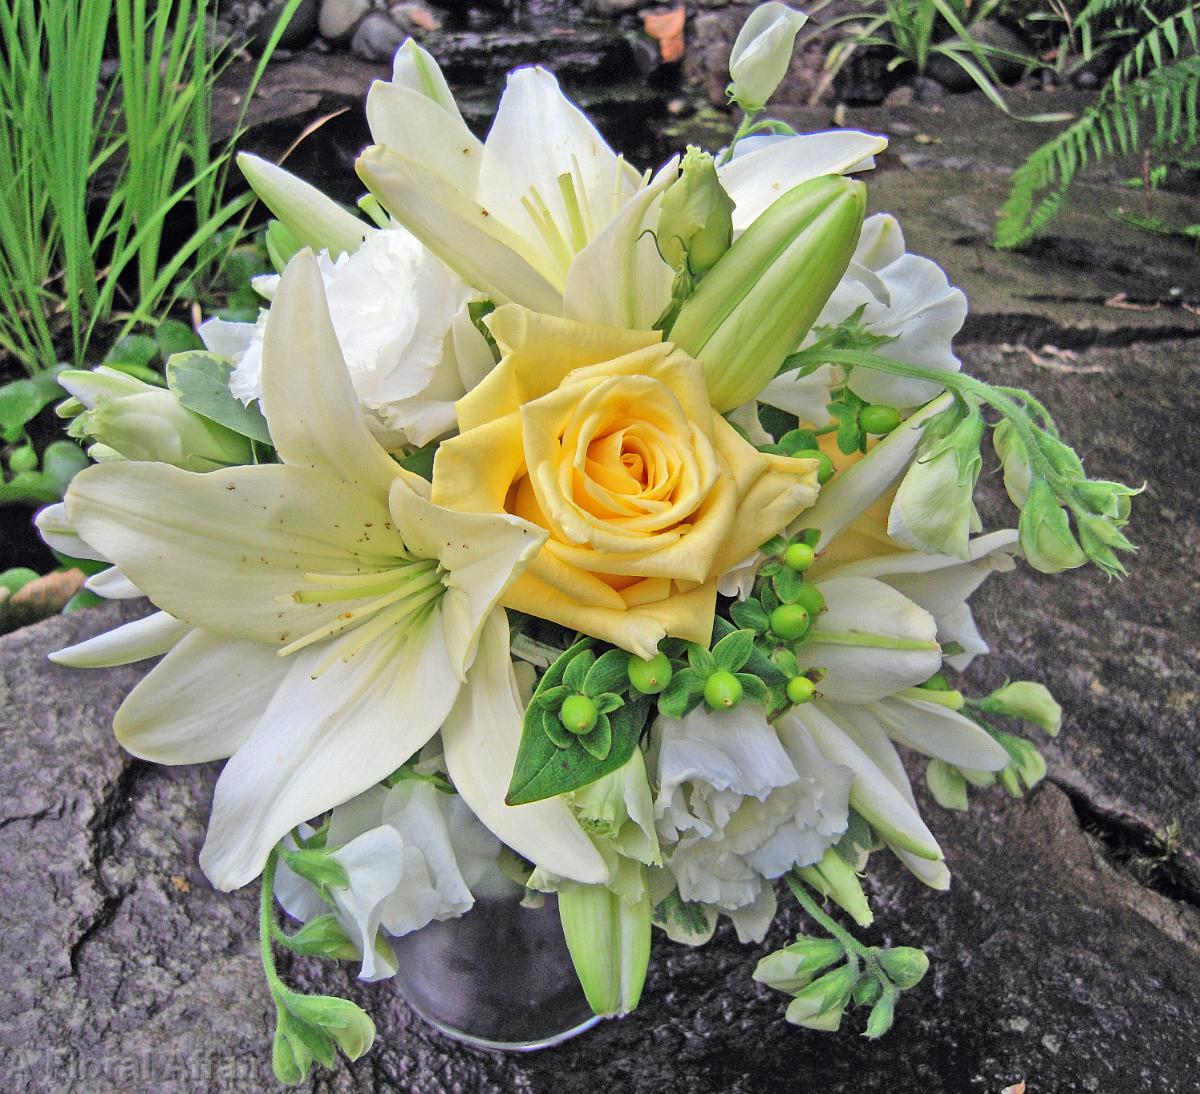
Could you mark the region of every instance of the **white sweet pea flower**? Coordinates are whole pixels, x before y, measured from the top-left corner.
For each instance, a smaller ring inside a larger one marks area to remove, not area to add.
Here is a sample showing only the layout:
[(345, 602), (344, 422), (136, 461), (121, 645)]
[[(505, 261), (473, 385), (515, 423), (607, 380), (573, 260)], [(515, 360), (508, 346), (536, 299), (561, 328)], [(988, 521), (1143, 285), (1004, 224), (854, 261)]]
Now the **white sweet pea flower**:
[(700, 707), (680, 721), (661, 717), (653, 724), (651, 749), (659, 791), (654, 805), (665, 867), (677, 883), (680, 899), (730, 915), (742, 940), (761, 940), (774, 912), (774, 895), (764, 880), (778, 877), (794, 866), (815, 863), (846, 829), (850, 772), (826, 760), (803, 727), (772, 728), (758, 707), (747, 704), (715, 715)]
[(757, 7), (742, 26), (732, 48), (729, 63), (731, 98), (748, 111), (761, 110), (785, 76), (791, 63), (796, 35), (806, 22), (808, 15), (772, 0)]
[[(332, 811), (326, 842), (331, 858), (345, 868), (350, 886), (330, 889), (337, 919), (364, 957), (360, 979), (375, 980), (391, 976), (396, 971), (385, 936), (398, 937), (437, 921), (461, 916), (474, 905), (473, 891), (486, 894), (502, 885), (509, 890), (514, 886), (500, 875), (495, 861), (502, 845), (477, 819), (458, 795), (441, 792), (428, 782), (405, 779), (390, 789), (378, 785)], [(281, 862), (276, 873), (276, 897), (287, 912), (304, 923), (328, 910), (313, 886)]]
[[(194, 627), (128, 697), (114, 720), (118, 738), (136, 755), (162, 763), (188, 763), (230, 757), (217, 784), (202, 866), (219, 889), (237, 888), (258, 875), (272, 846), (297, 824), (355, 796), (394, 771), (442, 727), (447, 766), (464, 799), (497, 835), (523, 854), (587, 882), (605, 879), (607, 870), (565, 805), (551, 801), (513, 809), (503, 806), (504, 786), (521, 727), (508, 708), (511, 674), (503, 613), (494, 611), (501, 594), (541, 545), (542, 533), (518, 518), (451, 513), (427, 501), (427, 484), (399, 468), (366, 429), (329, 315), (315, 258), (304, 251), (289, 264), (271, 312), (264, 349), (262, 404), (281, 463), (195, 474), (148, 462), (107, 464), (84, 470), (67, 493), (67, 514), (73, 527), (171, 617)], [(499, 754), (509, 762), (487, 767), (478, 760)]]
[[(376, 434), (392, 448), (404, 442), (422, 445), (455, 428), (454, 403), (490, 371), (494, 361), (486, 340), (471, 321), (466, 305), (477, 295), (404, 228), (369, 229), (361, 245), (334, 258), (322, 250), (317, 259), (333, 324), (354, 388)], [(199, 330), (209, 349), (237, 362), (229, 387), (245, 403), (261, 396), (262, 350), (266, 327), (265, 311), (256, 324), (209, 320)], [(255, 287), (270, 299), (275, 286), (264, 277)]]
[[(614, 152), (584, 114), (563, 96), (554, 77), (542, 68), (521, 68), (511, 74), (486, 141), (481, 144), (466, 127), (433, 57), (409, 40), (397, 54), (392, 81), (376, 81), (368, 94), (367, 115), (375, 143), (358, 159), (357, 172), (384, 207), (471, 285), (498, 303), (514, 302), (544, 313), (631, 329), (650, 329), (669, 303), (673, 271), (660, 257), (650, 231), (656, 227), (659, 198), (680, 173), (676, 157), (652, 176), (642, 174)], [(788, 143), (759, 148), (721, 168), (719, 181), (736, 204), (733, 228), (740, 231), (787, 189), (819, 175), (865, 169), (887, 142), (871, 134), (840, 131), (794, 138)]]
[[(963, 325), (968, 310), (965, 294), (950, 285), (944, 272), (932, 260), (905, 252), (905, 242), (898, 222), (889, 214), (876, 214), (866, 219), (850, 266), (813, 325), (814, 331), (841, 323), (862, 306), (861, 325), (870, 334), (895, 338), (875, 349), (879, 355), (955, 373), (962, 363), (952, 350), (952, 341)], [(773, 380), (759, 397), (762, 402), (796, 414), (801, 421), (819, 425), (828, 420), (829, 388), (842, 381), (842, 370), (825, 365), (804, 378), (787, 373)], [(867, 402), (910, 410), (937, 396), (941, 389), (930, 381), (914, 380), (860, 368), (852, 371), (847, 382), (852, 391)], [(818, 335), (810, 333), (803, 344), (811, 345)]]

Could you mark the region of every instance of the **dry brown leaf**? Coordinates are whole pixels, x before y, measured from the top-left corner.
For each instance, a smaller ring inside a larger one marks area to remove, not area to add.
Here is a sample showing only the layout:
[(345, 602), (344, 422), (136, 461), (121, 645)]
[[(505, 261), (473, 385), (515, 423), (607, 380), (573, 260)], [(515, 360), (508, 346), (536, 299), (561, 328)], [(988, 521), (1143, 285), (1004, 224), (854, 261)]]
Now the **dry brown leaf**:
[(1026, 1088), (1026, 1084), (1024, 1081), (1020, 1081), (1005, 1088), (1001, 1092), (1001, 1094), (1025, 1094)]
[(659, 43), (660, 54), (664, 63), (672, 63), (681, 60), (685, 50), (684, 31), (686, 15), (683, 6), (667, 11), (650, 11), (642, 13), (643, 25), (646, 33)]
[(0, 634), (38, 621), (58, 613), (63, 607), (82, 587), (86, 575), (78, 568), (65, 571), (54, 572), (29, 582), (14, 594), (7, 596), (7, 590), (0, 590)]

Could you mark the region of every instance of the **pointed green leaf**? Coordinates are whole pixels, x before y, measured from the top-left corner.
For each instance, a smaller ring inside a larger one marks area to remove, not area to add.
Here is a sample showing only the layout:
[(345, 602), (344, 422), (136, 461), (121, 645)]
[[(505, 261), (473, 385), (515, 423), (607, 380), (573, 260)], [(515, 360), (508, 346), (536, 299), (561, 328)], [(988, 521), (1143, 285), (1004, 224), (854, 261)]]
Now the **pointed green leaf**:
[(229, 390), (229, 381), (234, 365), (208, 352), (193, 351), (174, 355), (167, 363), (166, 371), (168, 387), (173, 391), (183, 406), (241, 435), (266, 444), (272, 444), (266, 421), (256, 403), (245, 405)]
[(722, 637), (713, 647), (712, 653), (717, 669), (736, 673), (743, 668), (753, 652), (755, 633), (749, 629), (737, 629)]
[(734, 623), (740, 628), (752, 630), (757, 634), (765, 633), (769, 625), (769, 616), (763, 609), (762, 605), (755, 599), (735, 602), (731, 605), (729, 611)]
[(703, 679), (717, 671), (717, 664), (711, 652), (698, 644), (692, 642), (687, 649), (687, 659), (692, 670)]
[(583, 683), (582, 692), (593, 699), (604, 693), (623, 693), (628, 687), (628, 676), (629, 654), (621, 649), (611, 649), (597, 658), (588, 671)]
[(567, 665), (563, 677), (563, 683), (574, 692), (583, 692), (587, 675), (596, 660), (595, 654), (588, 648), (576, 654)]
[(595, 727), (588, 733), (578, 737), (578, 743), (590, 756), (599, 761), (605, 760), (611, 752), (613, 740), (611, 722), (607, 715), (600, 713)]

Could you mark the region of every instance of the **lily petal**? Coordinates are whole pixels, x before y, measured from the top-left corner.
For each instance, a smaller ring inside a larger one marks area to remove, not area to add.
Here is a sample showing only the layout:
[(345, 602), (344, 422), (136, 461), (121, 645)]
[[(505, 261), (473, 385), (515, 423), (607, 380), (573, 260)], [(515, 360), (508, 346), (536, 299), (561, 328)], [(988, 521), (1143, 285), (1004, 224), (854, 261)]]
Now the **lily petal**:
[(519, 806), (507, 806), (504, 799), (520, 741), (523, 713), (510, 660), (507, 621), (503, 610), (496, 610), (486, 620), (473, 669), (441, 732), (449, 774), (463, 800), (494, 835), (521, 855), (552, 873), (583, 883), (604, 884), (610, 875), (603, 859), (576, 820), (569, 806), (559, 797)]
[(93, 575), (85, 581), (85, 587), (96, 595), (109, 599), (135, 599), (146, 595), (116, 567), (114, 566)]
[(298, 253), (286, 267), (268, 318), (263, 347), (262, 406), (275, 447), (285, 463), (323, 471), (353, 485), (385, 496), (394, 478), (401, 472), (371, 434), (365, 421), (331, 321), (323, 282), (315, 256), (307, 250)]
[(332, 652), (325, 644), (300, 651), (290, 659), (289, 670), (252, 733), (226, 765), (217, 783), (207, 839), (200, 855), (201, 866), (218, 889), (240, 888), (259, 874), (273, 845), (296, 825), (364, 791), (398, 768), (435, 734), (458, 695), (459, 683), (440, 638), (440, 615), (436, 609), (418, 627), (377, 639), (355, 653), (355, 633), (345, 637), (347, 653), (313, 679), (313, 674)]
[(944, 706), (908, 698), (892, 697), (872, 706), (872, 710), (891, 738), (924, 754), (958, 766), (978, 770), (999, 771), (1011, 760), (1006, 750), (975, 722)]
[(226, 758), (242, 747), (291, 666), (276, 656), (273, 648), (259, 643), (234, 640), (192, 629), (128, 695), (114, 717), (114, 730), (119, 742), (135, 756), (161, 764), (191, 764)]
[(127, 664), (165, 654), (191, 630), (190, 625), (174, 618), (165, 612), (156, 612), (142, 619), (136, 620), (49, 655), (51, 662), (74, 668), (103, 668)]
[(719, 170), (719, 181), (734, 202), (733, 223), (735, 232), (743, 230), (785, 192), (810, 179), (829, 174), (845, 174), (874, 167), (873, 157), (887, 147), (887, 139), (882, 136), (850, 130), (833, 131), (799, 135), (771, 143), (730, 161)]

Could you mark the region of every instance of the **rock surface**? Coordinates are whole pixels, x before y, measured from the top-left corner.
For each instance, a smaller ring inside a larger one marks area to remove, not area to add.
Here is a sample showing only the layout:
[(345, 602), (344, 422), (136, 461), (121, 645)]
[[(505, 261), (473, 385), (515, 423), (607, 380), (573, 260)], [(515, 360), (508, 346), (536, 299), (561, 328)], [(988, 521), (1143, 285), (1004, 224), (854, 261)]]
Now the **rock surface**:
[[(348, 993), (371, 1011), (380, 1029), (376, 1048), (356, 1065), (318, 1076), (308, 1088), (323, 1091), (408, 1089), (416, 1092), (658, 1090), (665, 1092), (795, 1090), (994, 1092), (1024, 1078), (1030, 1091), (1152, 1090), (1168, 1094), (1195, 1091), (1194, 1050), (1200, 1039), (1200, 920), (1192, 887), (1179, 902), (1147, 888), (1108, 862), (1104, 843), (1084, 833), (1067, 795), (1048, 783), (1023, 803), (985, 794), (966, 816), (931, 811), (957, 879), (950, 893), (937, 896), (891, 865), (872, 875), (878, 921), (871, 940), (928, 944), (935, 971), (903, 1004), (894, 1033), (879, 1043), (862, 1041), (855, 1024), (833, 1036), (798, 1031), (780, 1020), (785, 999), (749, 980), (761, 947), (742, 947), (726, 929), (705, 949), (692, 951), (658, 940), (641, 1010), (554, 1050), (517, 1058), (467, 1049), (446, 1042), (412, 1015), (388, 985), (360, 986), (344, 972), (306, 962), (283, 968), (296, 987)], [(258, 967), (254, 893), (215, 894), (195, 866), (215, 769), (160, 770), (127, 758), (108, 731), (115, 704), (140, 675), (135, 668), (82, 675), (48, 665), (45, 653), (137, 613), (140, 605), (115, 605), (49, 621), (0, 640), (4, 815), (0, 823), (0, 862), (10, 895), (0, 912), (0, 939), (8, 989), (0, 999), (0, 1071), (6, 1091), (142, 1091), (259, 1090), (270, 1087), (270, 1001)], [(1066, 632), (1053, 674), (1089, 656)], [(776, 923), (768, 944), (781, 945), (802, 924), (791, 910)], [(1075, 751), (1108, 742), (1087, 740), (1074, 718), (1066, 733)], [(1109, 772), (1129, 775), (1118, 754)], [(1195, 786), (1195, 759), (1185, 774)]]

